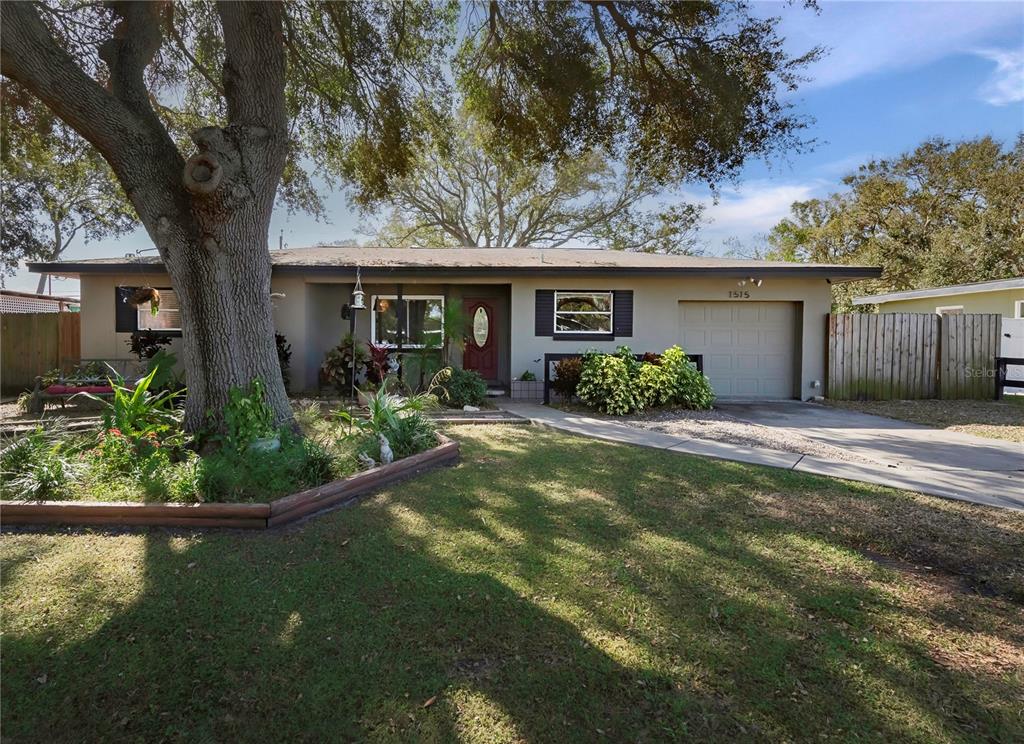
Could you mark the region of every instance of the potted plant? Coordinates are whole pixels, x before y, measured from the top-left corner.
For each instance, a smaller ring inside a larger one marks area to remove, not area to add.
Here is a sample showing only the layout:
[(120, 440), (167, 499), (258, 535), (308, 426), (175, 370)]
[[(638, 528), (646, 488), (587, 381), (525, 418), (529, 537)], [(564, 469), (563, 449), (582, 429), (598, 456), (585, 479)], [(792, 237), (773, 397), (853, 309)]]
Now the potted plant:
[(544, 396), (543, 382), (537, 380), (536, 374), (526, 369), (518, 378), (512, 380), (511, 393), (511, 397), (515, 400), (542, 400)]

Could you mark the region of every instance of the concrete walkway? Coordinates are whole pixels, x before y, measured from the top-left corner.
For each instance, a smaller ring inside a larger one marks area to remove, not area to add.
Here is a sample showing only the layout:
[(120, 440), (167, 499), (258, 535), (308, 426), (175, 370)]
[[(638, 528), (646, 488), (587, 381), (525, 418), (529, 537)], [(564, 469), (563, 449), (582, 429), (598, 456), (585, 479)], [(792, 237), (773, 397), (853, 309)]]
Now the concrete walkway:
[[(788, 415), (799, 418), (806, 415), (817, 424), (815, 431), (792, 418), (776, 420), (797, 427), (801, 435), (861, 453), (878, 464), (837, 461), (774, 450), (666, 434), (535, 404), (504, 400), (499, 403), (501, 408), (542, 425), (603, 440), (785, 469), (875, 484), (997, 507), (1024, 510), (1024, 447), (960, 434), (947, 438), (953, 433), (912, 425), (898, 426), (901, 422), (809, 404), (750, 404), (752, 409), (762, 405), (804, 406), (804, 410), (789, 411)], [(844, 426), (839, 418), (825, 418), (832, 414), (849, 414), (879, 421), (859, 422), (861, 426), (843, 435)], [(872, 447), (872, 431), (883, 426), (885, 435)], [(722, 408), (741, 418), (727, 403)], [(898, 434), (908, 428), (913, 432), (906, 436)]]

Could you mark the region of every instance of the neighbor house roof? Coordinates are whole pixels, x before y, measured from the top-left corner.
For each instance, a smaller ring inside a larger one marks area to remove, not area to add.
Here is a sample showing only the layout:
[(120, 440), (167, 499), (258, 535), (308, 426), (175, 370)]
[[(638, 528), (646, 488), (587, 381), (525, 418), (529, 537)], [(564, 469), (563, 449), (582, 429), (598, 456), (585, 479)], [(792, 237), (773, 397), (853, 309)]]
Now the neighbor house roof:
[[(751, 273), (796, 276), (812, 274), (840, 280), (878, 277), (882, 270), (876, 267), (783, 262), (697, 256), (686, 256), (589, 249), (483, 248), (396, 248), (323, 246), (270, 251), (275, 273), (347, 273), (360, 266), (363, 275), (380, 275), (408, 270), (439, 274), (610, 273), (655, 274), (663, 272), (741, 276)], [(28, 264), (30, 271), (74, 276), (84, 274), (136, 271), (143, 267), (162, 272), (165, 268), (158, 256), (91, 259), (87, 260)]]
[(889, 302), (956, 295), (1010, 290), (1015, 289), (1024, 289), (1024, 277), (971, 283), (877, 295), (859, 297), (852, 300), (853, 305), (860, 305), (883, 304)]

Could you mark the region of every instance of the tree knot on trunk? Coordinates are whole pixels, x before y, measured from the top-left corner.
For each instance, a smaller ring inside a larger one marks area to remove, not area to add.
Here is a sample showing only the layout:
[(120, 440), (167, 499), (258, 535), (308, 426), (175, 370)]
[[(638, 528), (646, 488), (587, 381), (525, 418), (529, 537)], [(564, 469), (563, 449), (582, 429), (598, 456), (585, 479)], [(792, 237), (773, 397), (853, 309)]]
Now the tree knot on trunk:
[(190, 158), (186, 163), (183, 175), (183, 181), (187, 190), (196, 195), (208, 195), (213, 193), (220, 184), (223, 177), (223, 168), (217, 159), (210, 153), (198, 153)]

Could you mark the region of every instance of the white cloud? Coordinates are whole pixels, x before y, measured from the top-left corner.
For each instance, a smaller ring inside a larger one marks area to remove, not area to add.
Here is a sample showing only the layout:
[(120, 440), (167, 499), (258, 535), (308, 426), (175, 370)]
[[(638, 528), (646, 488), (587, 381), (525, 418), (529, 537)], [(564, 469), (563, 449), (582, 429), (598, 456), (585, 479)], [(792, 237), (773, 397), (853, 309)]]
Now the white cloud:
[(710, 196), (688, 194), (686, 200), (703, 204), (706, 208), (705, 217), (709, 223), (704, 230), (705, 234), (723, 237), (735, 236), (743, 237), (766, 231), (789, 213), (792, 202), (810, 199), (826, 182), (783, 184), (766, 181), (750, 181), (738, 187), (723, 189), (717, 202)]
[(819, 15), (796, 8), (781, 9), (773, 4), (760, 4), (762, 14), (778, 14), (783, 20), (781, 29), (790, 51), (796, 53), (816, 45), (825, 46), (830, 52), (807, 72), (813, 80), (804, 89), (823, 88), (887, 70), (915, 68), (954, 54), (959, 54), (1001, 41), (1000, 45), (1020, 41), (1020, 30), (1024, 21), (1024, 6), (1016, 2), (901, 2), (861, 2), (855, 3), (823, 3)]
[(979, 91), (982, 100), (992, 105), (999, 106), (1024, 101), (1024, 51), (1018, 50), (980, 50), (976, 54), (994, 62), (996, 66), (990, 77)]

